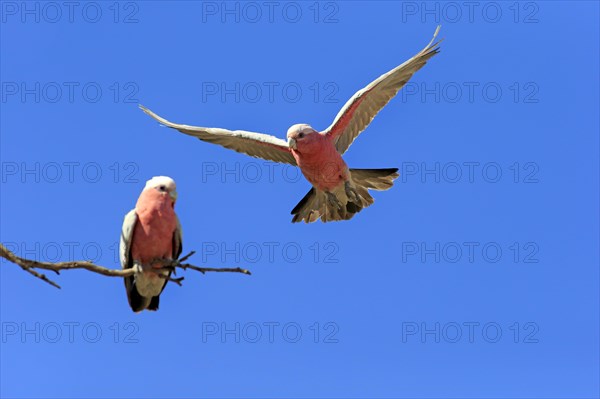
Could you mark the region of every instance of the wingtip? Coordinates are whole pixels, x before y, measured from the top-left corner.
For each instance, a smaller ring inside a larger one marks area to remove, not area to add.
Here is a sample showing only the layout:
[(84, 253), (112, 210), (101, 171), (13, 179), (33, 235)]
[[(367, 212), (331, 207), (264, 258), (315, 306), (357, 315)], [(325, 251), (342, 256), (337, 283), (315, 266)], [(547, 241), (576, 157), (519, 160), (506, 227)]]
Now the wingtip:
[(436, 27), (436, 29), (432, 38), (428, 44), (421, 53), (431, 53), (435, 54), (439, 53), (440, 49), (439, 47), (440, 43), (445, 39), (443, 38), (442, 38), (436, 41), (436, 39), (441, 29), (441, 24)]
[(171, 127), (172, 123), (163, 118), (159, 116), (149, 109), (141, 104), (138, 104), (138, 107), (146, 114), (154, 119), (162, 125), (166, 126)]
[(441, 24), (439, 25), (437, 25), (436, 29), (432, 38), (427, 47), (434, 47), (439, 45), (444, 39), (439, 39), (436, 43), (435, 41), (441, 29)]
[(152, 116), (156, 115), (150, 110), (148, 108), (141, 104), (138, 104), (139, 109), (140, 109), (145, 113), (151, 116)]

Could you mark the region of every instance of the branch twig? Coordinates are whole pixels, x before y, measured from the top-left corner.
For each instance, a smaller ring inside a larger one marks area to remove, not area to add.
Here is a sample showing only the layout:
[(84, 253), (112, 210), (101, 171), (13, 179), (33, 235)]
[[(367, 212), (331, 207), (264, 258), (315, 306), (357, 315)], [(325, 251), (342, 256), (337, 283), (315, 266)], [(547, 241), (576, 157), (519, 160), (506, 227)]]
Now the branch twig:
[[(99, 274), (112, 277), (125, 277), (133, 275), (136, 271), (132, 268), (128, 269), (111, 269), (100, 266), (87, 261), (60, 262), (54, 263), (36, 261), (19, 257), (5, 247), (4, 245), (0, 244), (0, 256), (19, 266), (25, 271), (53, 286), (60, 289), (61, 287), (55, 282), (49, 279), (46, 275), (39, 272), (33, 269), (40, 269), (53, 271), (58, 275), (61, 270), (84, 269)], [(196, 251), (193, 251), (176, 261), (170, 262), (168, 267), (173, 268), (179, 267), (185, 270), (188, 268), (202, 273), (211, 272), (233, 272), (251, 275), (251, 271), (240, 268), (207, 268), (181, 263), (193, 255)], [(181, 286), (182, 278), (170, 278), (169, 280)]]

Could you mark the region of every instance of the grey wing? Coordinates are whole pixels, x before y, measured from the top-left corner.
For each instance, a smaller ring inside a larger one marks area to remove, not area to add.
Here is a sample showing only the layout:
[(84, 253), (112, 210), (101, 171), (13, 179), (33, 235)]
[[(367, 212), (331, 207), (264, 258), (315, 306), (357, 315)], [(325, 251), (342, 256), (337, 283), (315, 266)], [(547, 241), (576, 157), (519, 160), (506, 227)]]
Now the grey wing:
[(439, 41), (434, 43), (441, 26), (438, 26), (432, 39), (426, 47), (412, 58), (377, 79), (364, 88), (355, 93), (353, 97), (344, 105), (337, 115), (334, 121), (323, 133), (334, 137), (337, 152), (344, 154), (355, 139), (371, 122), (377, 114), (398, 92), (410, 79), (414, 73), (424, 66), (429, 59), (439, 52)]
[(293, 157), (286, 141), (270, 135), (239, 130), (233, 131), (227, 129), (199, 127), (173, 123), (159, 116), (150, 110), (141, 105), (139, 107), (147, 114), (162, 124), (168, 127), (173, 128), (181, 132), (207, 142), (217, 144), (229, 149), (246, 154), (250, 156), (287, 164), (296, 165), (296, 161)]
[(121, 233), (119, 250), (120, 256), (120, 261), (122, 269), (132, 268), (131, 249), (131, 245), (133, 234), (138, 218), (135, 209), (127, 213), (124, 220)]
[(173, 259), (179, 259), (180, 256), (182, 252), (182, 228), (178, 216), (177, 219), (177, 226), (173, 236), (173, 256), (172, 254)]
[[(138, 218), (134, 209), (126, 214), (123, 224), (121, 233), (119, 250), (120, 256), (120, 261), (122, 269), (128, 269), (133, 267), (133, 260), (131, 256), (131, 245), (134, 231)], [(133, 311), (137, 313), (148, 306), (149, 300), (140, 296), (135, 287), (135, 276), (130, 276), (124, 277), (124, 282), (126, 290), (128, 301)]]

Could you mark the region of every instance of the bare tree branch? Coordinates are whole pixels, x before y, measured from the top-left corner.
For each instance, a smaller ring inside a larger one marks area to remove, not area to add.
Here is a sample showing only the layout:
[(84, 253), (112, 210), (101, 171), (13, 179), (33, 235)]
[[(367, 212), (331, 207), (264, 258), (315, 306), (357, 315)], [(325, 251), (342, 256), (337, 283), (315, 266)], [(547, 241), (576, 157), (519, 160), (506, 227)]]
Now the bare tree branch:
[[(0, 244), (0, 256), (19, 266), (25, 271), (53, 286), (60, 289), (61, 287), (55, 282), (51, 280), (45, 275), (33, 269), (40, 269), (53, 271), (59, 275), (61, 270), (80, 269), (84, 269), (99, 274), (112, 277), (125, 277), (133, 275), (136, 271), (132, 268), (128, 269), (111, 269), (100, 266), (87, 261), (57, 262), (58, 263), (42, 262), (36, 261), (19, 257), (5, 247), (4, 245)], [(185, 270), (189, 268), (202, 273), (211, 272), (233, 272), (251, 275), (251, 271), (240, 268), (207, 268), (181, 263), (193, 255), (196, 251), (192, 251), (187, 255), (175, 261), (165, 262), (164, 267), (174, 269), (178, 267)], [(180, 286), (183, 277), (179, 278), (168, 278), (168, 280), (173, 282)]]
[(204, 274), (206, 272), (234, 272), (246, 274), (250, 275), (251, 274), (249, 270), (238, 268), (214, 268), (198, 267), (193, 265), (187, 264), (181, 264), (181, 263), (176, 266), (180, 267), (185, 270), (189, 268), (193, 270), (198, 271)]

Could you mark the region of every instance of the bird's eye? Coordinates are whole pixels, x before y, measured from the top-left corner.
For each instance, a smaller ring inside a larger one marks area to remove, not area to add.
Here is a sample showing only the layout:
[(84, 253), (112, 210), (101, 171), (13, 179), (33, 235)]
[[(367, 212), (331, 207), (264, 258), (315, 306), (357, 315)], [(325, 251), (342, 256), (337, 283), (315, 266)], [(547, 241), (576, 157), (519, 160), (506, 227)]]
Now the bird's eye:
[(159, 185), (159, 189), (160, 191), (164, 191), (166, 190), (166, 186), (162, 185), (160, 187)]
[(304, 132), (303, 134), (302, 132), (298, 134), (298, 138), (303, 138), (304, 136)]

